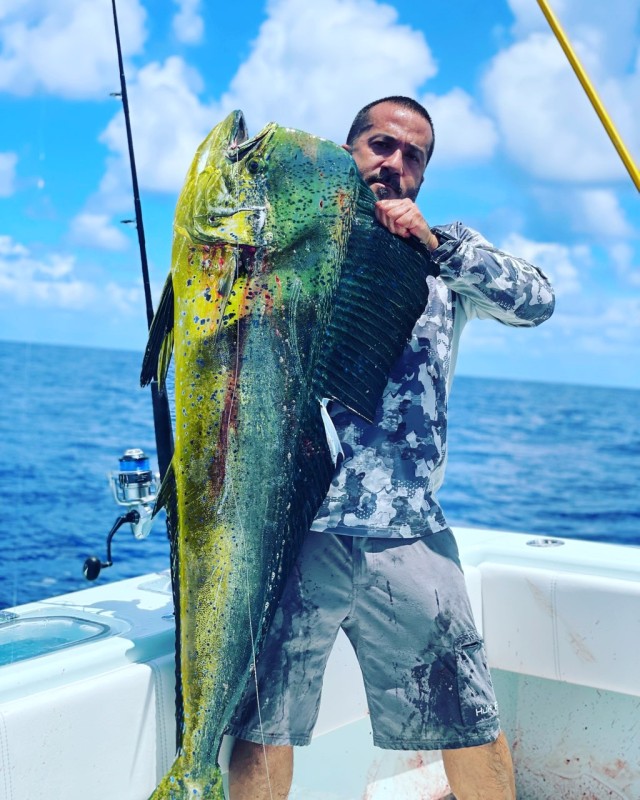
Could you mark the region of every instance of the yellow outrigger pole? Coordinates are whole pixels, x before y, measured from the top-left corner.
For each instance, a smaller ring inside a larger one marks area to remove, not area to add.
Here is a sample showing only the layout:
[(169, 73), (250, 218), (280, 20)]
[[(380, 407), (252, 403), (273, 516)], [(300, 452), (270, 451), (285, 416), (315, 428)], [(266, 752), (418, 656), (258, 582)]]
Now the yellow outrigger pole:
[(537, 0), (542, 11), (588, 97), (627, 170), (636, 188), (640, 191), (640, 173), (630, 154), (607, 113), (597, 93), (574, 51), (558, 20), (546, 0)]

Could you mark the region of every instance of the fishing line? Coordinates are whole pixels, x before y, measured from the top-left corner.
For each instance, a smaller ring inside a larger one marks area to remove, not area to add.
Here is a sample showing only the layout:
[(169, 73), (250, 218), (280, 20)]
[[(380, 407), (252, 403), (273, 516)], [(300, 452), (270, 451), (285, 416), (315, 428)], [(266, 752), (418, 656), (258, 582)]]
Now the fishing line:
[[(229, 481), (229, 487), (233, 502), (243, 548), (243, 561), (245, 569), (245, 583), (249, 628), (252, 652), (252, 661), (257, 710), (267, 784), (270, 800), (274, 800), (264, 733), (260, 704), (260, 692), (258, 682), (256, 645), (251, 613), (251, 602), (248, 565), (248, 553), (246, 535), (239, 509), (233, 478), (230, 471), (226, 471), (225, 476)], [(241, 319), (239, 313), (236, 323), (237, 342), (236, 351), (235, 375), (239, 375), (240, 363), (240, 331)], [(237, 381), (234, 380), (233, 389), (229, 405), (226, 429), (230, 430), (232, 411), (236, 399)], [(233, 249), (235, 278), (239, 278), (240, 246), (237, 240)], [(236, 173), (236, 208), (240, 208), (240, 198), (239, 185)], [(239, 153), (236, 148), (236, 172), (239, 172)]]

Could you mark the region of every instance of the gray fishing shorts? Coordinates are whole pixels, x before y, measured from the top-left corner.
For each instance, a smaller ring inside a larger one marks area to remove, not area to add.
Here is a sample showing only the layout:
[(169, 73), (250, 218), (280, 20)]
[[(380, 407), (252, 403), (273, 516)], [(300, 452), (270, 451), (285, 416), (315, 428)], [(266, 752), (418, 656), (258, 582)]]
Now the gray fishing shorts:
[(345, 631), (355, 650), (363, 674), (375, 745), (382, 748), (408, 750), (461, 748), (494, 742), (500, 731), (497, 707), (482, 641), (475, 628), (453, 533), (448, 530), (413, 539), (336, 536), (325, 532), (309, 532), (258, 660), (257, 678), (260, 714), (257, 707), (254, 677), (228, 732), (240, 739), (276, 745), (309, 745), (318, 713), (324, 669), (340, 627)]

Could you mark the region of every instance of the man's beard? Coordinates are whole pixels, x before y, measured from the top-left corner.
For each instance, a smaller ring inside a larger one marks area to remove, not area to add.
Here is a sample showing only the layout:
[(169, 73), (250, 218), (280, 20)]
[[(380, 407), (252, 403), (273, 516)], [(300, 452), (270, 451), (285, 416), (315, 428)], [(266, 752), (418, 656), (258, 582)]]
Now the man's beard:
[[(383, 168), (379, 173), (369, 176), (366, 181), (372, 189), (378, 200), (393, 198), (399, 199), (408, 198), (415, 201), (417, 195), (417, 191), (403, 191), (401, 187), (400, 178), (394, 173), (390, 173)], [(378, 184), (374, 190), (373, 184)]]
[(372, 188), (377, 182), (378, 186), (373, 190), (379, 200), (387, 199), (393, 195), (398, 198), (402, 196), (401, 191), (400, 178), (395, 174), (390, 172), (383, 167), (378, 173), (368, 176), (367, 182)]

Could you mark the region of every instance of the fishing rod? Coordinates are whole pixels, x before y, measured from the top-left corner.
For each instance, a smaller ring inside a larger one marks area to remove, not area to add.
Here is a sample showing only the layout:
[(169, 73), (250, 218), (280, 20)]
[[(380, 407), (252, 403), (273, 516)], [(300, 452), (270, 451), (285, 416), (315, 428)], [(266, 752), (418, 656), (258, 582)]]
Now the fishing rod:
[[(150, 283), (144, 230), (133, 144), (128, 99), (116, 7), (116, 0), (112, 0), (114, 27), (117, 50), (121, 91), (120, 93), (125, 121), (134, 203), (135, 216), (141, 263), (148, 329), (151, 327), (154, 314)], [(153, 410), (155, 436), (160, 477), (163, 478), (170, 464), (173, 452), (173, 439), (169, 406), (166, 393), (160, 393), (157, 382), (153, 381), (150, 386)]]
[[(136, 448), (127, 450), (120, 459), (120, 470), (109, 474), (115, 501), (128, 510), (118, 517), (107, 537), (107, 557), (105, 562), (93, 555), (85, 560), (83, 570), (85, 577), (92, 581), (98, 577), (102, 569), (112, 566), (111, 547), (113, 537), (119, 528), (128, 522), (135, 537), (141, 539), (148, 535), (153, 521), (153, 511), (158, 489), (153, 473), (149, 467), (149, 460), (143, 451)], [(154, 316), (143, 222), (133, 144), (126, 84), (117, 16), (116, 0), (112, 0), (114, 27), (117, 50), (121, 91), (113, 95), (121, 97), (125, 121), (134, 201), (135, 216), (141, 263), (148, 329), (150, 329)], [(150, 386), (153, 411), (154, 428), (160, 478), (164, 477), (170, 465), (173, 452), (173, 438), (167, 393), (160, 393), (157, 382), (153, 381)], [(167, 514), (167, 528), (170, 541), (172, 537), (173, 522)]]
[(551, 29), (567, 58), (585, 92), (631, 178), (636, 188), (640, 191), (640, 172), (613, 123), (580, 61), (574, 51), (559, 21), (546, 0), (538, 0), (538, 4)]
[[(134, 536), (144, 536), (153, 518), (149, 494), (156, 488), (150, 481), (143, 452), (135, 450), (126, 452), (120, 461), (120, 472), (112, 476), (112, 480), (116, 501), (130, 510), (120, 518), (130, 522)], [(112, 0), (114, 27), (117, 49), (123, 110), (126, 128), (135, 212), (144, 288), (148, 328), (151, 327), (154, 315), (150, 284), (142, 215), (134, 153), (127, 92), (117, 16), (116, 0)], [(165, 476), (170, 466), (174, 447), (167, 392), (160, 393), (157, 380), (150, 383), (158, 463), (161, 481)], [(177, 519), (170, 503), (166, 510), (166, 524), (170, 547), (171, 580), (174, 609), (180, 609), (180, 589), (176, 578), (178, 559), (176, 541)], [(184, 713), (181, 692), (176, 689), (176, 748), (181, 747)], [(85, 561), (85, 577), (97, 576), (104, 563), (95, 558)], [(119, 526), (117, 520), (107, 539), (107, 567), (111, 561), (110, 550), (111, 540)], [(175, 660), (176, 687), (181, 686), (181, 662)], [(180, 617), (176, 614), (176, 643), (180, 636)], [(133, 503), (129, 498), (133, 494)]]

